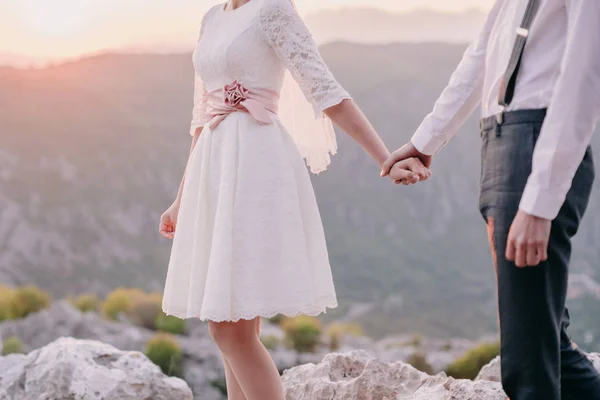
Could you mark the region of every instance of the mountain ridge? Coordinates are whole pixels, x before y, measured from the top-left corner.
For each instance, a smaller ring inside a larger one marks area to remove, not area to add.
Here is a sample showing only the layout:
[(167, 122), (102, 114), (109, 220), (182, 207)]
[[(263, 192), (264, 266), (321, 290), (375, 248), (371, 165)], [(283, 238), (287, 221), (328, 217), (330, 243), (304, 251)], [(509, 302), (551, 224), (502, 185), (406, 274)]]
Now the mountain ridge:
[[(121, 284), (159, 291), (164, 283), (170, 243), (160, 239), (156, 231), (158, 217), (175, 195), (188, 153), (193, 73), (189, 54), (177, 55), (106, 55), (39, 70), (13, 70), (0, 76), (0, 141), (0, 282), (17, 285), (33, 283), (53, 291), (58, 296), (90, 291), (103, 294)], [(341, 317), (356, 304), (372, 305), (369, 312), (355, 315), (368, 333), (378, 337), (394, 332), (419, 332), (429, 336), (456, 336), (477, 337), (496, 330), (494, 278), (483, 222), (476, 208), (479, 179), (479, 136), (475, 116), (434, 161), (432, 181), (409, 188), (395, 186), (378, 177), (377, 167), (349, 137), (338, 133), (339, 149), (328, 172), (312, 177), (324, 224), (341, 307), (326, 317)], [(465, 46), (439, 43), (363, 45), (339, 42), (322, 46), (323, 55), (340, 82), (348, 89), (392, 150), (406, 142), (435, 101), (462, 55)], [(571, 300), (575, 336), (586, 346), (597, 346), (600, 330), (596, 318), (600, 303), (595, 291), (600, 280), (599, 251), (595, 245), (600, 237), (598, 189), (596, 189), (576, 243), (572, 266), (576, 277)]]

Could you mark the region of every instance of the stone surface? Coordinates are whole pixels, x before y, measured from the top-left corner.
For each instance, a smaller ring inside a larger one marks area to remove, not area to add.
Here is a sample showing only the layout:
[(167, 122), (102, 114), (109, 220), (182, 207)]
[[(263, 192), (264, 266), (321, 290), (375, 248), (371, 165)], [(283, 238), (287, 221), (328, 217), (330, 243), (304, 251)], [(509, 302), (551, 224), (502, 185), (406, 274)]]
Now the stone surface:
[[(82, 313), (66, 301), (57, 301), (50, 308), (31, 315), (23, 319), (3, 322), (0, 326), (0, 338), (15, 336), (19, 337), (23, 343), (25, 353), (45, 346), (61, 337), (72, 337), (103, 342), (122, 350), (144, 352), (147, 341), (156, 333), (149, 330), (123, 322), (109, 321), (94, 313)], [(213, 387), (212, 382), (220, 379), (224, 374), (219, 354), (215, 346), (209, 338), (206, 325), (191, 320), (188, 325), (189, 336), (177, 336), (184, 356), (184, 377), (192, 389), (196, 398), (208, 400), (223, 400), (223, 395)]]
[(501, 382), (500, 375), (501, 377), (500, 368), (500, 357), (496, 357), (495, 359), (482, 368), (478, 375), (477, 374), (476, 380), (481, 380), (497, 382)]
[(103, 343), (87, 340), (78, 340), (71, 338), (62, 338), (27, 355), (19, 355), (0, 358), (0, 400), (36, 400), (40, 399), (67, 400), (138, 400), (142, 399), (165, 400), (192, 400), (192, 391), (182, 379), (165, 376), (159, 368), (139, 352), (125, 352)]
[(108, 321), (94, 313), (82, 313), (65, 300), (56, 302), (49, 308), (33, 314), (23, 319), (6, 321), (0, 324), (0, 338), (16, 336), (23, 342), (25, 352), (43, 347), (61, 337), (74, 337), (80, 339), (97, 340), (114, 346), (120, 349), (127, 350), (143, 351), (148, 340), (153, 334), (151, 331), (125, 323)]
[(386, 363), (376, 360), (363, 351), (356, 351), (345, 354), (328, 354), (321, 363), (304, 365), (287, 370), (282, 376), (287, 400), (445, 400), (506, 400), (505, 396), (498, 382), (457, 380), (441, 374), (430, 376), (415, 369), (411, 366), (402, 362)]
[[(487, 381), (500, 382), (501, 380), (500, 361), (500, 357), (497, 357), (488, 364), (482, 368), (477, 377), (476, 380), (482, 380)], [(600, 371), (600, 354), (596, 353), (588, 354), (588, 358), (592, 361), (597, 370)]]
[[(403, 363), (415, 351), (422, 352), (436, 372), (444, 370), (448, 364), (453, 361), (476, 343), (468, 340), (454, 339), (448, 340), (420, 338), (416, 344), (415, 336), (406, 335), (389, 338), (378, 341), (363, 337), (343, 336), (340, 352), (348, 352), (362, 348), (369, 352), (352, 352), (346, 355), (330, 354), (326, 344), (320, 346), (315, 354), (300, 354), (281, 345), (270, 352), (280, 370), (292, 369), (286, 372), (283, 377), (289, 400), (371, 400), (382, 400), (387, 397), (391, 400), (430, 400), (445, 399), (494, 400), (499, 386), (499, 359), (494, 360), (480, 372), (477, 382), (454, 380), (441, 375), (432, 377), (422, 373)], [(155, 332), (126, 323), (109, 321), (94, 313), (82, 313), (66, 301), (58, 301), (50, 308), (16, 321), (6, 321), (0, 324), (0, 339), (15, 335), (23, 341), (25, 351), (29, 352), (50, 344), (62, 336), (66, 336), (103, 342), (123, 350), (144, 351), (146, 343)], [(209, 400), (223, 400), (225, 396), (215, 387), (224, 384), (224, 372), (219, 352), (209, 336), (206, 323), (191, 319), (187, 324), (188, 336), (177, 336), (184, 356), (184, 379), (192, 390), (196, 399)], [(8, 367), (24, 364), (29, 356), (13, 355), (0, 358), (0, 388), (13, 374), (22, 374), (21, 370)], [(264, 323), (262, 332), (266, 336), (275, 336), (281, 340), (284, 336), (280, 328)], [(600, 371), (600, 354), (591, 354), (590, 357)], [(495, 340), (492, 336), (481, 341)]]

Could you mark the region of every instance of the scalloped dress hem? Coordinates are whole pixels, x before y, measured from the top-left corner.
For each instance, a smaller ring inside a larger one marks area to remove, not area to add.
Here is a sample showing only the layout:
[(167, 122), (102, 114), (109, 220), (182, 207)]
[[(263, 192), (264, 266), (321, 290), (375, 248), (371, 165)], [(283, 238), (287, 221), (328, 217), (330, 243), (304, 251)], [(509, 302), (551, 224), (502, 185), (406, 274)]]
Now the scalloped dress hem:
[(169, 308), (163, 305), (163, 312), (168, 316), (172, 316), (181, 319), (198, 319), (202, 321), (209, 321), (218, 323), (223, 322), (237, 322), (241, 320), (249, 321), (259, 317), (270, 319), (277, 315), (282, 315), (286, 317), (292, 318), (304, 315), (314, 317), (322, 314), (326, 314), (328, 309), (334, 309), (338, 307), (337, 300), (334, 300), (321, 306), (308, 306), (299, 308), (293, 307), (282, 309), (275, 309), (270, 311), (256, 312), (251, 311), (231, 316), (205, 315), (207, 313), (202, 313), (199, 315), (193, 315), (183, 312), (167, 309)]

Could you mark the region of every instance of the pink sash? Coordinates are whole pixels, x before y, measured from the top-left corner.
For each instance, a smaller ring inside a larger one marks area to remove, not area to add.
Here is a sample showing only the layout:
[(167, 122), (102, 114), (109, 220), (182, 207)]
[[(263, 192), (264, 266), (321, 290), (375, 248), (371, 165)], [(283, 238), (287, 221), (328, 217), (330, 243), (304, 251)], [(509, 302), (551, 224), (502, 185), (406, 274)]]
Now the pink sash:
[(207, 93), (207, 115), (209, 129), (213, 130), (230, 114), (236, 112), (247, 112), (258, 122), (262, 124), (272, 124), (271, 114), (277, 114), (279, 98), (279, 94), (270, 90), (264, 89), (248, 89), (238, 82), (235, 81), (221, 89), (218, 89)]

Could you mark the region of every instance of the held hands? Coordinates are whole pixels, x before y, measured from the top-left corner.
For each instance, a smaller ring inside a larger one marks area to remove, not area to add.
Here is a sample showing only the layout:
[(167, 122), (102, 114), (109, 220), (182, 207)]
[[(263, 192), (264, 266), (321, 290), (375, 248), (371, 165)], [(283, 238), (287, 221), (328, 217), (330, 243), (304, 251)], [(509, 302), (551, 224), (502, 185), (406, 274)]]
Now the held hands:
[(388, 175), (396, 184), (410, 185), (422, 181), (427, 180), (431, 174), (429, 169), (425, 167), (421, 161), (417, 157), (413, 157), (396, 162), (391, 168)]
[(405, 145), (393, 153), (382, 165), (381, 177), (389, 176), (396, 184), (410, 185), (422, 181), (427, 180), (431, 174), (429, 168), (433, 157), (420, 153), (410, 142)]
[(173, 239), (175, 233), (177, 222), (180, 204), (180, 203), (177, 199), (162, 215), (160, 219), (160, 223), (159, 230), (161, 235), (165, 238), (169, 239)]

